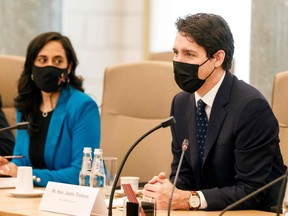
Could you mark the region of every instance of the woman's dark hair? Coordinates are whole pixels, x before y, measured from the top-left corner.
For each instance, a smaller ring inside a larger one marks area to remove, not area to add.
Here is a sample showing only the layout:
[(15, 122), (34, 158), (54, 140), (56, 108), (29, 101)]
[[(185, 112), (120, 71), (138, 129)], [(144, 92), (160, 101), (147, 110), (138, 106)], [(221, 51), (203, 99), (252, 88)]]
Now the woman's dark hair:
[(186, 37), (190, 37), (195, 40), (196, 43), (204, 48), (207, 54), (207, 57), (211, 58), (217, 51), (221, 50), (225, 50), (225, 58), (222, 66), (224, 70), (229, 70), (231, 67), (234, 51), (234, 41), (233, 36), (227, 23), (222, 17), (218, 15), (202, 13), (200, 13), (193, 15), (189, 15), (183, 18), (178, 18), (176, 22), (176, 26), (179, 33)]
[[(65, 51), (68, 63), (68, 65), (72, 65), (71, 70), (69, 74), (69, 84), (80, 91), (84, 92), (83, 86), (83, 79), (75, 74), (75, 70), (78, 64), (77, 56), (71, 43), (69, 39), (57, 32), (46, 32), (48, 33), (43, 33), (37, 36), (32, 40), (28, 46), (27, 51), (26, 58), (23, 71), (18, 82), (18, 94), (15, 100), (15, 105), (16, 109), (22, 113), (22, 117), (21, 121), (30, 121), (31, 124), (36, 123), (34, 117), (39, 111), (42, 100), (41, 91), (37, 88), (35, 84), (31, 78), (32, 71), (32, 67), (37, 56), (41, 49), (48, 43), (52, 41), (57, 41), (61, 43)], [(64, 89), (66, 86), (63, 86)]]

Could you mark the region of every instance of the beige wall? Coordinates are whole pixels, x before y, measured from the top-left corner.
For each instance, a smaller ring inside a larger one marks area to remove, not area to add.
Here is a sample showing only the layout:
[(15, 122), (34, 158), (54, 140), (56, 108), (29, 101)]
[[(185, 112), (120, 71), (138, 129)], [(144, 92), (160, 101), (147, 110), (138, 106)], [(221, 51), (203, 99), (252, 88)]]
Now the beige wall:
[(271, 101), (271, 97), (274, 74), (279, 72), (288, 70), (288, 1), (284, 0), (253, 0), (252, 3), (251, 47), (250, 66), (250, 83), (261, 91), (269, 102)]
[(28, 44), (33, 37), (45, 31), (61, 31), (62, 19), (62, 1), (56, 0), (37, 0), (39, 1), (31, 0), (0, 0), (0, 54), (7, 54), (24, 56), (26, 53), (26, 49)]
[(145, 35), (144, 31), (145, 27), (145, 8), (146, 0), (120, 0), (68, 0), (64, 5), (65, 14), (64, 15), (64, 33), (71, 38), (72, 42), (76, 48), (80, 64), (77, 71), (82, 74), (85, 79), (85, 86), (86, 92), (92, 96), (100, 106), (102, 98), (102, 92), (103, 74), (105, 67), (114, 64), (138, 61), (144, 59)]

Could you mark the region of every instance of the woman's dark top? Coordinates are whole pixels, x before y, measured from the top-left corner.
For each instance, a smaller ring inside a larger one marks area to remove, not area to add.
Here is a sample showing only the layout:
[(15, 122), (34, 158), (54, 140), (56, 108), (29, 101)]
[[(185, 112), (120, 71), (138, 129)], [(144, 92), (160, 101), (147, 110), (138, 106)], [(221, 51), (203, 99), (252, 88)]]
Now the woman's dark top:
[(46, 164), (44, 158), (44, 153), (46, 138), (48, 131), (49, 124), (53, 111), (45, 113), (43, 113), (39, 111), (36, 117), (39, 121), (38, 131), (33, 133), (33, 134), (30, 139), (30, 146), (29, 151), (31, 162), (33, 166), (33, 168), (42, 169), (47, 169)]

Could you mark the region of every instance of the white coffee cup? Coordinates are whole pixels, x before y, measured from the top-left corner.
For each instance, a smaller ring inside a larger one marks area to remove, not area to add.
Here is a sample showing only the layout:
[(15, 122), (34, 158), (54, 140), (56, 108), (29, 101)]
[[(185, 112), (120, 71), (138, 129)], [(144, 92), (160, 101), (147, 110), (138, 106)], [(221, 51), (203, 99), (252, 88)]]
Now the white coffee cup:
[(32, 167), (28, 166), (19, 166), (18, 168), (16, 182), (16, 191), (19, 193), (31, 193), (33, 190), (33, 186), (32, 171)]
[(122, 192), (123, 190), (122, 184), (130, 184), (132, 188), (134, 191), (138, 191), (139, 185), (139, 179), (140, 179), (139, 177), (129, 176), (122, 176), (124, 177), (120, 177), (121, 188)]

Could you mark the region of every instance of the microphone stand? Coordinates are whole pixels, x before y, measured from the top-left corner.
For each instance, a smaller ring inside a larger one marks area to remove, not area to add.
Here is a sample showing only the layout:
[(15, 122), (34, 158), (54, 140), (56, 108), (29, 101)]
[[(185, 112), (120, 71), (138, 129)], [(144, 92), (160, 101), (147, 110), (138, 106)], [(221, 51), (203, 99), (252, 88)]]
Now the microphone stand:
[(113, 200), (115, 191), (117, 184), (118, 181), (123, 168), (128, 157), (132, 151), (138, 144), (138, 143), (150, 134), (155, 131), (162, 127), (164, 128), (169, 126), (175, 123), (176, 122), (173, 116), (170, 117), (154, 128), (150, 130), (140, 137), (129, 149), (125, 155), (120, 166), (118, 170), (112, 186), (110, 195), (109, 204), (109, 208), (108, 215), (111, 216), (112, 216), (112, 212)]
[[(237, 201), (228, 206), (224, 209), (223, 210), (219, 215), (220, 216), (221, 216), (227, 211), (232, 209), (243, 202), (249, 199), (255, 195), (263, 191), (273, 185), (282, 180), (285, 182), (286, 182), (287, 176), (287, 169), (285, 174), (281, 176), (276, 179), (275, 179), (269, 183), (255, 191), (251, 193)], [(279, 198), (281, 201), (281, 197), (279, 197), (278, 202), (279, 204)], [(282, 189), (282, 186), (281, 187)]]
[(286, 179), (284, 178), (281, 185), (278, 198), (277, 205), (277, 214), (275, 215), (279, 216), (280, 215), (280, 211), (283, 211), (281, 210), (283, 199), (282, 201), (282, 196), (284, 200), (285, 191), (285, 187), (286, 189), (287, 190), (288, 190), (287, 186), (286, 186), (288, 177), (288, 167), (286, 170), (286, 175), (285, 173)]
[(184, 154), (188, 147), (189, 143), (188, 139), (184, 139), (183, 143), (182, 144), (182, 151), (180, 159), (176, 173), (174, 181), (172, 190), (169, 201), (168, 208), (168, 216), (170, 216), (171, 209), (171, 205), (174, 192), (178, 178), (180, 170), (180, 166), (181, 167), (184, 156)]

